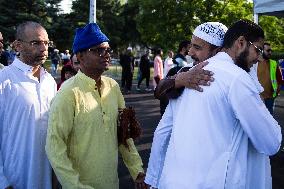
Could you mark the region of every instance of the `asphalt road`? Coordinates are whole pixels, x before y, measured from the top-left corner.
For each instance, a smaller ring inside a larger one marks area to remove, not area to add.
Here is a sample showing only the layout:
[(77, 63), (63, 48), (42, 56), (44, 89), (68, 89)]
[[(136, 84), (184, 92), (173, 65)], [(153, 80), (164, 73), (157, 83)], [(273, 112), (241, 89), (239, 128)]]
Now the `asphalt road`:
[[(137, 118), (142, 126), (143, 130), (142, 136), (140, 140), (135, 142), (138, 151), (142, 159), (145, 171), (147, 166), (150, 153), (151, 145), (153, 137), (153, 134), (158, 123), (160, 119), (159, 101), (155, 99), (152, 92), (148, 93), (141, 93), (126, 95), (125, 94), (126, 106), (131, 106), (135, 108)], [(119, 157), (119, 164), (118, 168), (120, 183), (120, 189), (134, 189), (134, 184), (125, 165), (124, 165), (121, 157)]]
[[(160, 119), (159, 106), (159, 101), (153, 98), (153, 93), (139, 92), (139, 93), (135, 91), (134, 94), (125, 95), (126, 103), (127, 106), (131, 106), (135, 108), (138, 119), (143, 129), (143, 133), (142, 138), (138, 141), (136, 143), (139, 154), (141, 155), (144, 166), (145, 171), (146, 170), (150, 153), (150, 150), (154, 132), (157, 125)], [(135, 189), (134, 184), (127, 170), (122, 161), (121, 157), (119, 157), (119, 165), (118, 169), (120, 182), (120, 189)], [(284, 155), (279, 153), (276, 158), (282, 162), (280, 166), (278, 161), (276, 165), (275, 166), (274, 175), (279, 186), (272, 187), (275, 189), (283, 189), (284, 187), (283, 181), (284, 170)], [(281, 95), (276, 99), (274, 117), (284, 129), (284, 91), (282, 91)]]

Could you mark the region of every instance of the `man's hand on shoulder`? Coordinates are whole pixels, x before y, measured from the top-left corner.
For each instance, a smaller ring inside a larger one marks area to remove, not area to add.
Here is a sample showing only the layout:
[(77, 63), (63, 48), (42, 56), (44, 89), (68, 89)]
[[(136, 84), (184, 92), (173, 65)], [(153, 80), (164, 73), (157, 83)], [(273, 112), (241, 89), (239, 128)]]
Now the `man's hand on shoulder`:
[(179, 88), (184, 87), (194, 89), (201, 92), (204, 90), (199, 86), (206, 86), (210, 85), (210, 82), (214, 81), (213, 74), (213, 72), (206, 70), (205, 70), (202, 68), (208, 64), (208, 62), (202, 62), (200, 63), (191, 69), (185, 72), (181, 72), (176, 75), (175, 82), (175, 88)]

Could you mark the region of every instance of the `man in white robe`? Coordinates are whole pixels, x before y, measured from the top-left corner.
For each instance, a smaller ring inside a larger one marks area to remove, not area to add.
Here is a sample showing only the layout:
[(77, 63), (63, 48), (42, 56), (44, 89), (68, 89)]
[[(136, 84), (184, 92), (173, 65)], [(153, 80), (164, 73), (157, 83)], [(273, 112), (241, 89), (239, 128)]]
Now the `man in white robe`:
[[(164, 125), (162, 130), (159, 133), (160, 137), (166, 139), (158, 145), (161, 153), (166, 153), (164, 168), (161, 166), (164, 162), (163, 157), (158, 159), (160, 166), (157, 171), (163, 173), (159, 184), (159, 188), (255, 188), (268, 188), (265, 175), (269, 175), (269, 171), (267, 167), (267, 158), (260, 158), (260, 154), (266, 157), (278, 151), (280, 145), (281, 137), (280, 127), (274, 119), (270, 115), (260, 99), (259, 92), (250, 77), (244, 70), (248, 71), (252, 64), (256, 62), (257, 56), (260, 54), (264, 36), (263, 31), (254, 24), (247, 21), (241, 21), (234, 24), (226, 35), (224, 52), (220, 52), (214, 57), (208, 60), (210, 64), (204, 68), (215, 72), (215, 82), (209, 87), (204, 88), (204, 93), (198, 93), (187, 88), (179, 99), (171, 101), (160, 124)], [(148, 176), (148, 167), (146, 181), (147, 183), (147, 177), (155, 181), (156, 178)], [(254, 176), (255, 174), (264, 176), (258, 179)], [(170, 140), (168, 149), (166, 149), (168, 140)], [(153, 145), (152, 150), (156, 147)]]
[[(209, 72), (208, 70), (202, 70), (200, 69), (207, 65), (207, 62), (201, 62), (215, 55), (220, 50), (223, 43), (223, 39), (226, 31), (227, 31), (227, 27), (221, 23), (217, 22), (208, 22), (200, 25), (194, 30), (193, 36), (191, 40), (191, 46), (188, 53), (194, 60), (194, 67), (187, 72), (187, 67), (183, 67), (178, 73), (174, 79), (170, 78), (166, 78), (162, 80), (163, 82), (158, 85), (159, 87), (155, 92), (162, 96), (165, 95), (169, 96), (171, 98), (178, 98), (174, 95), (180, 95), (181, 89), (185, 87), (194, 89), (201, 92), (204, 90), (198, 85), (209, 85), (213, 80), (212, 76), (213, 72)], [(149, 161), (148, 166), (145, 182), (155, 188), (157, 188), (159, 181), (169, 140), (172, 127), (172, 119), (168, 119), (168, 117), (162, 117), (162, 118), (155, 132)], [(212, 32), (207, 35), (206, 31), (211, 30)], [(174, 81), (174, 84), (170, 83)], [(168, 86), (174, 86), (171, 88)], [(169, 94), (164, 94), (165, 92)], [(167, 88), (167, 90), (163, 89)]]
[(48, 112), (50, 103), (56, 92), (56, 83), (52, 77), (41, 65), (46, 61), (48, 53), (48, 45), (49, 41), (47, 32), (40, 24), (33, 22), (26, 22), (18, 26), (16, 36), (15, 46), (21, 57), (15, 59), (13, 63), (1, 70), (0, 75), (0, 189), (51, 189), (51, 167), (48, 161), (45, 151), (45, 144), (48, 122)]

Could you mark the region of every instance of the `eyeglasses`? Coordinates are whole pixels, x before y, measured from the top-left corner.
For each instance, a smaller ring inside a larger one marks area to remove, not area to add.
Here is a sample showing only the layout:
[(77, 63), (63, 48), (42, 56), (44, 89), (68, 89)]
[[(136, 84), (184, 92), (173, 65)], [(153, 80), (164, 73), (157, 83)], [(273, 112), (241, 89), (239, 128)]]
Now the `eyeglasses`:
[(100, 47), (96, 48), (92, 48), (88, 49), (88, 51), (96, 53), (97, 55), (101, 57), (106, 56), (107, 52), (108, 54), (112, 54), (113, 50), (110, 48), (105, 48)]
[(43, 43), (44, 46), (48, 46), (49, 45), (49, 41), (39, 41), (35, 40), (31, 41), (26, 41), (19, 39), (17, 40), (23, 42), (24, 42), (29, 44), (30, 46), (35, 47), (40, 47)]
[(250, 41), (247, 41), (251, 44), (249, 45), (253, 45), (257, 51), (259, 55), (262, 55), (263, 54), (263, 50), (258, 47), (255, 45)]

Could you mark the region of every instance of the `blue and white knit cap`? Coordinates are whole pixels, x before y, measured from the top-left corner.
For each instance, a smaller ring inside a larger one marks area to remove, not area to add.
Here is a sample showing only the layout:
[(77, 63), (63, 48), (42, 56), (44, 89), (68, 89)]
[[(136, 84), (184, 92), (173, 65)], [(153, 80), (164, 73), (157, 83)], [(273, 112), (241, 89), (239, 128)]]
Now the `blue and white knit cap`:
[(193, 33), (193, 35), (213, 45), (218, 46), (222, 46), (225, 34), (228, 29), (224, 24), (217, 22), (206, 22), (196, 27)]

